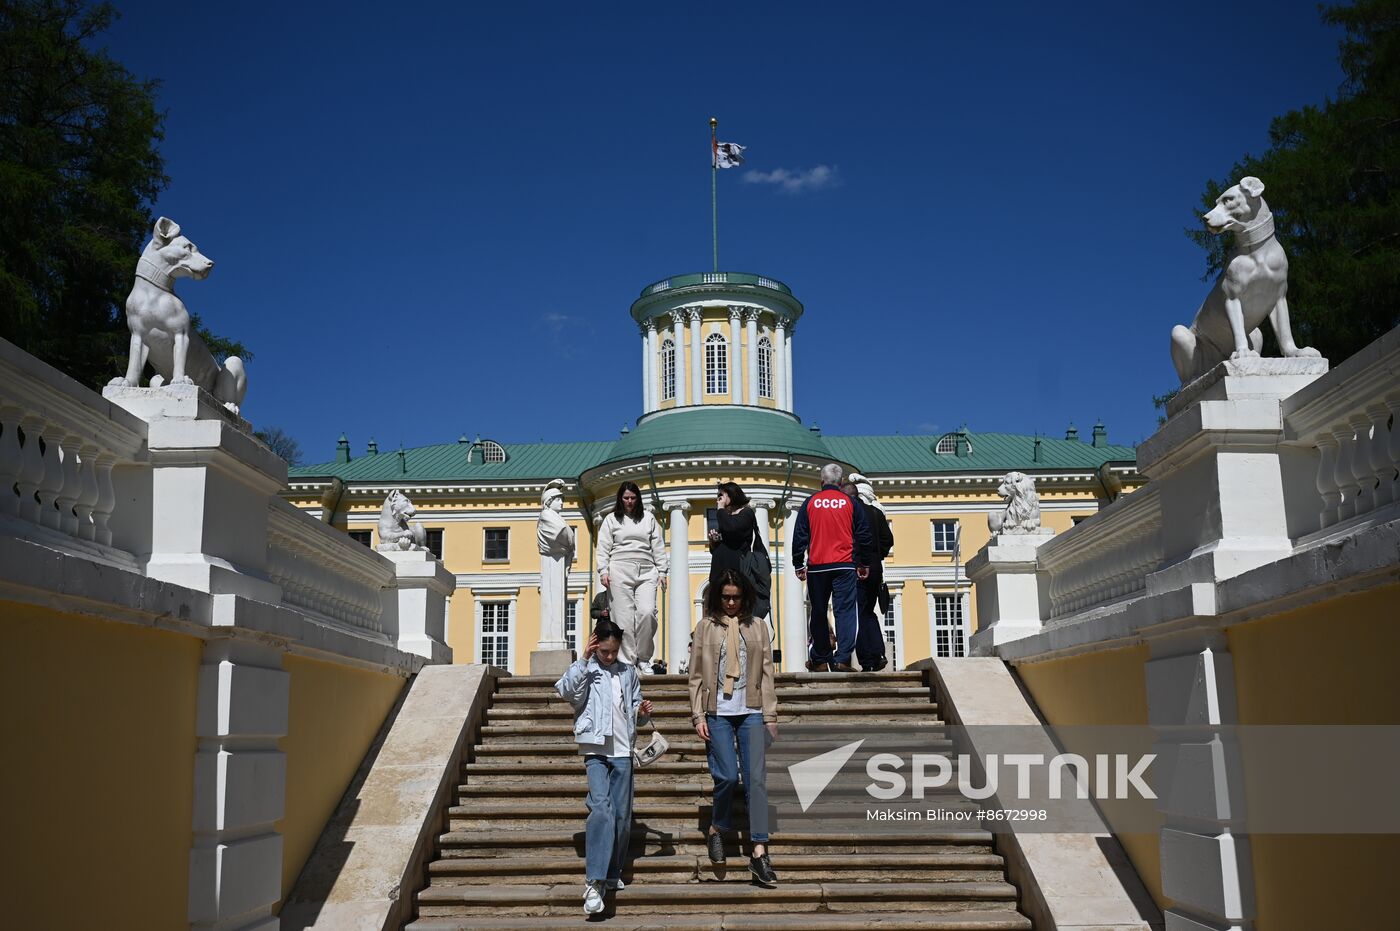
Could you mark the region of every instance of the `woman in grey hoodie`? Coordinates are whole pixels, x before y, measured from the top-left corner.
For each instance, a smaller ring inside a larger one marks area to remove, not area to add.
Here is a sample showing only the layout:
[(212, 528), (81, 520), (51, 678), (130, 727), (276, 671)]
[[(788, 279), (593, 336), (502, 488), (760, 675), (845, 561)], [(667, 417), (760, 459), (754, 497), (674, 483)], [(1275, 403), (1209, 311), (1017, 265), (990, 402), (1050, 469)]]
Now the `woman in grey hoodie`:
[(630, 839), (633, 796), (633, 749), (639, 715), (644, 724), (652, 712), (652, 702), (643, 699), (637, 669), (619, 658), (623, 635), (621, 629), (610, 620), (601, 620), (591, 635), (581, 658), (572, 664), (556, 684), (556, 690), (575, 710), (574, 734), (584, 759), (588, 782), (586, 834), (586, 881), (583, 906), (587, 915), (603, 911), (605, 890), (620, 891), (625, 886), (621, 877)]

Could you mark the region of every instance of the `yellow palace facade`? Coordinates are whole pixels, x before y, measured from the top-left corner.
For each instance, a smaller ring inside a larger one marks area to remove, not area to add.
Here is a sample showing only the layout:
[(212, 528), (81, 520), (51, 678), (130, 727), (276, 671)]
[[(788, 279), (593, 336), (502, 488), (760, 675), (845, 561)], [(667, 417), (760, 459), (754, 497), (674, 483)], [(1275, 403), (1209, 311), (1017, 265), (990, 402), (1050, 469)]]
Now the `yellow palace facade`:
[(291, 470), (288, 496), (293, 503), (370, 545), (376, 544), (379, 511), (387, 494), (397, 488), (412, 498), (432, 549), (457, 581), (449, 606), (447, 639), (457, 663), (489, 663), (523, 675), (539, 639), (539, 558), (534, 535), (541, 491), (553, 479), (566, 482), (564, 516), (577, 530), (578, 550), (568, 578), (566, 634), (577, 647), (587, 635), (589, 603), (600, 587), (592, 566), (596, 531), (623, 481), (635, 481), (666, 533), (668, 587), (660, 606), (658, 657), (677, 671), (705, 596), (710, 560), (706, 537), (719, 481), (736, 481), (750, 497), (774, 563), (772, 624), (783, 669), (798, 669), (805, 660), (806, 596), (787, 559), (795, 510), (819, 487), (818, 469), (829, 461), (869, 477), (896, 539), (884, 570), (891, 597), (883, 628), (895, 669), (930, 656), (963, 656), (978, 622), (963, 565), (989, 538), (986, 514), (1003, 506), (995, 490), (1003, 474), (1017, 470), (1035, 478), (1044, 526), (1061, 532), (1141, 482), (1132, 447), (1111, 445), (1101, 423), (1082, 441), (1071, 425), (1063, 439), (960, 430), (940, 436), (830, 436), (801, 421), (793, 392), (795, 332), (805, 309), (785, 283), (759, 275), (716, 272), (673, 277), (648, 285), (630, 309), (640, 337), (642, 413), (633, 428), (612, 439), (589, 442), (513, 444), (478, 438), (381, 453), (372, 441), (359, 452), (342, 436), (335, 459)]

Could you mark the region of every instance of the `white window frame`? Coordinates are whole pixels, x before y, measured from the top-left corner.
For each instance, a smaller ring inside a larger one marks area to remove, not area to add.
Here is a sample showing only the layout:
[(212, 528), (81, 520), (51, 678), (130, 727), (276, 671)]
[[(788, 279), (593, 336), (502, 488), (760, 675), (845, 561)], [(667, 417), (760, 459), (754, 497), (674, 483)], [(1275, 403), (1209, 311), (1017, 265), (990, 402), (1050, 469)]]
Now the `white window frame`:
[(902, 583), (888, 584), (892, 602), (889, 611), (880, 617), (882, 630), (889, 652), (890, 666), (891, 671), (897, 671), (903, 668), (902, 663), (905, 657), (903, 632), (904, 620), (903, 614)]
[[(932, 656), (940, 658), (958, 658), (967, 656), (966, 600), (960, 593), (948, 592), (930, 592), (928, 596), (928, 607), (934, 639), (930, 646)], [(940, 634), (946, 635), (946, 647), (940, 649)]]
[(728, 379), (728, 343), (722, 333), (714, 332), (704, 341), (705, 359), (705, 393), (709, 395), (727, 394), (729, 390)]
[(773, 360), (773, 349), (772, 342), (766, 334), (758, 340), (757, 365), (758, 393), (761, 398), (773, 398), (772, 364)]
[[(957, 528), (959, 523), (958, 519), (939, 518), (930, 520), (931, 530), (931, 553), (953, 555), (958, 535)], [(945, 548), (940, 546), (939, 533), (940, 527), (949, 529), (947, 544)]]
[(662, 400), (673, 400), (676, 396), (676, 348), (674, 342), (669, 336), (663, 340), (660, 348), (662, 377)]
[[(476, 629), (476, 657), (478, 663), (487, 663), (484, 648), (484, 644), (487, 633), (485, 629), (486, 604), (506, 606), (506, 628), (505, 632), (507, 661), (503, 668), (514, 673), (515, 668), (517, 627), (516, 620), (516, 609), (517, 597), (514, 593), (507, 596), (492, 594), (474, 593)], [(499, 631), (491, 631), (493, 639), (500, 636)], [(502, 665), (492, 661), (489, 665)]]

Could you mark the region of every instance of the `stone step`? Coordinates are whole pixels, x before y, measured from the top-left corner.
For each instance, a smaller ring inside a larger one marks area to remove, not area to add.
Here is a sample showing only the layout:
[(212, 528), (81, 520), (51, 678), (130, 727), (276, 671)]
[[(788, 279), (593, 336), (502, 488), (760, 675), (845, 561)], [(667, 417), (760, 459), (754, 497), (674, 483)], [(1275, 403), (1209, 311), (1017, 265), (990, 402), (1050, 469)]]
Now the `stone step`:
[[(485, 724), (480, 730), (478, 746), (500, 742), (533, 742), (543, 738), (574, 743), (573, 718), (566, 719), (519, 721)], [(918, 713), (926, 709), (918, 707), (879, 712), (889, 720), (882, 724), (863, 724), (858, 733), (868, 736), (893, 731), (901, 736), (912, 728), (934, 740), (939, 740), (946, 724), (938, 718)], [(806, 725), (821, 724), (855, 732), (855, 721), (836, 715), (780, 715), (778, 721), (780, 736), (784, 725)], [(677, 736), (695, 737), (688, 715), (683, 718), (655, 719), (656, 729), (665, 735), (674, 747)], [(649, 739), (650, 727), (644, 726), (640, 729), (644, 739)], [(827, 749), (831, 749), (830, 739), (823, 735), (821, 739), (827, 741)]]
[[(474, 762), (503, 757), (516, 758), (531, 757), (570, 756), (579, 757), (578, 749), (570, 734), (556, 734), (539, 741), (530, 741), (517, 736), (509, 739), (498, 736), (474, 747), (470, 750)], [(782, 752), (787, 756), (815, 755), (833, 749), (832, 737), (824, 734), (819, 736), (802, 735), (790, 738), (780, 738)], [(667, 734), (670, 749), (667, 756), (706, 758), (706, 743), (691, 731), (681, 734)], [(944, 738), (931, 737), (920, 741), (919, 749), (924, 752), (951, 753), (954, 749), (953, 741)]]
[[(788, 931), (966, 931), (1031, 931), (1032, 923), (1009, 907), (993, 908), (983, 905), (964, 911), (934, 912), (881, 912), (875, 915), (865, 915), (858, 912), (808, 912), (792, 914), (761, 913), (693, 914), (668, 916), (660, 926), (653, 915), (628, 914), (624, 892), (607, 898), (608, 907), (599, 918), (605, 918), (607, 931)], [(577, 928), (586, 924), (581, 909), (582, 888), (579, 884), (579, 910), (572, 915), (564, 908), (558, 916), (462, 917), (441, 917), (421, 918), (406, 926), (407, 931), (554, 931)]]
[[(494, 760), (464, 763), (462, 767), (462, 777), (469, 782), (474, 782), (477, 777), (490, 777), (495, 783), (529, 782), (539, 777), (565, 775), (583, 778), (583, 762), (579, 754), (575, 753), (567, 759), (552, 760), (532, 759), (528, 761), (516, 763)], [(650, 778), (661, 780), (678, 775), (690, 776), (709, 773), (704, 759), (681, 761), (664, 758), (636, 772), (637, 785)]]
[[(586, 779), (581, 768), (571, 777), (559, 776), (541, 776), (504, 781), (495, 776), (473, 776), (471, 782), (457, 786), (458, 805), (476, 804), (478, 800), (543, 799), (559, 800), (577, 797), (581, 799), (588, 793)], [(646, 771), (640, 771), (634, 782), (634, 795), (638, 798), (676, 798), (708, 803), (713, 793), (713, 781), (706, 775), (673, 774), (670, 778), (644, 778)], [(840, 776), (823, 790), (823, 797), (847, 795), (868, 799), (866, 788), (868, 781), (862, 774), (843, 781)], [(957, 794), (955, 775), (952, 784), (933, 790), (925, 790), (928, 797)], [(769, 784), (770, 791), (787, 789), (791, 782), (777, 773)]]
[[(998, 881), (1003, 878), (1004, 862), (999, 855), (970, 853), (936, 854), (866, 855), (854, 864), (849, 856), (789, 854), (780, 850), (774, 853), (775, 865), (785, 880), (800, 882), (827, 881), (853, 882), (918, 881)], [(521, 857), (505, 858), (460, 858), (436, 860), (429, 865), (430, 882), (434, 885), (485, 883), (550, 884), (582, 881), (585, 860), (579, 856), (549, 857)], [(725, 865), (713, 864), (705, 854), (644, 857), (633, 860), (623, 872), (626, 882), (751, 882), (744, 855), (733, 856)]]
[[(830, 832), (786, 831), (775, 837), (775, 849), (785, 854), (868, 855), (971, 853), (992, 854), (992, 834), (981, 830), (927, 832), (916, 836), (875, 831)], [(488, 834), (478, 831), (443, 832), (438, 838), (439, 858), (512, 858), (520, 856), (583, 856), (585, 839), (582, 822), (559, 828), (547, 829), (537, 828)], [(661, 855), (706, 855), (706, 840), (697, 825), (639, 825), (634, 826), (628, 855), (639, 858)], [(746, 830), (726, 838), (726, 850), (732, 859), (748, 848)]]
[[(899, 685), (924, 684), (924, 673), (918, 670), (898, 671), (886, 671), (879, 672), (823, 673), (798, 672), (794, 673), (780, 672), (775, 675), (776, 684), (780, 687), (820, 683), (832, 685), (843, 683), (853, 683), (863, 685), (882, 684)], [(500, 695), (521, 689), (538, 688), (553, 688), (558, 676), (504, 676), (496, 680), (496, 695)], [(644, 690), (648, 687), (688, 687), (688, 675), (651, 675), (641, 677)]]
[[(876, 911), (958, 911), (986, 903), (1015, 905), (1017, 891), (1009, 882), (979, 882), (913, 883), (783, 882), (775, 889), (765, 889), (752, 884), (728, 883), (635, 883), (613, 897), (614, 907), (629, 914), (682, 914), (688, 912), (792, 912), (800, 909), (837, 912)], [(432, 885), (418, 892), (417, 901), (421, 917), (502, 913), (581, 916), (581, 882), (550, 884)]]
[[(777, 689), (778, 702), (789, 701), (812, 703), (828, 701), (888, 699), (918, 700), (932, 698), (932, 689), (922, 685), (819, 685), (781, 687)], [(544, 688), (518, 689), (494, 695), (492, 707), (513, 706), (525, 706), (544, 703), (566, 703), (552, 686)], [(652, 688), (648, 680), (643, 680), (643, 694), (655, 701), (661, 700), (657, 696), (664, 696), (664, 700), (673, 701), (688, 698), (688, 688)]]

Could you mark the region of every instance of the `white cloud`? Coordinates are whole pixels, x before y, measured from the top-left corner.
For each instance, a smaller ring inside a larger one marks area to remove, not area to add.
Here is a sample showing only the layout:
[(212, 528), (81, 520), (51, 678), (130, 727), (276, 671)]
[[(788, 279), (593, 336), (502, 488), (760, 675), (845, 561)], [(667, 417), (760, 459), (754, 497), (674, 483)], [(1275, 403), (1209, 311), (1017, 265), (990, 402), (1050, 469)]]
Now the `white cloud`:
[(745, 173), (744, 180), (749, 183), (771, 184), (776, 186), (785, 193), (797, 193), (834, 187), (840, 184), (837, 165), (818, 165), (812, 168), (792, 170), (784, 168), (777, 168), (768, 172), (750, 170)]

